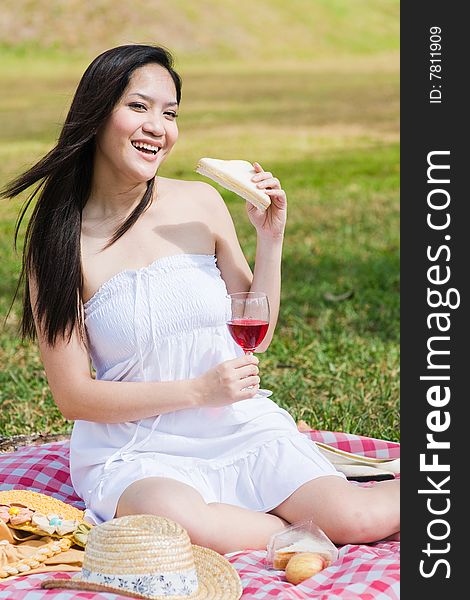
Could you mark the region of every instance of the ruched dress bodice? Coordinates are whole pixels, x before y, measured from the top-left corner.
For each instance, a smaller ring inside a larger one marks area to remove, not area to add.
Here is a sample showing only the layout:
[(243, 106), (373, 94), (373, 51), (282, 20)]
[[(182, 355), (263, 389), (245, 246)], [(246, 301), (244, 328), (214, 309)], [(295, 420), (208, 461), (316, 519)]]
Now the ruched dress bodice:
[(169, 381), (197, 377), (210, 368), (225, 360), (240, 355), (241, 351), (231, 338), (225, 325), (230, 307), (225, 284), (216, 265), (215, 256), (182, 254), (158, 259), (143, 269), (122, 271), (105, 283), (85, 305), (86, 325), (89, 338), (91, 355), (97, 378), (107, 380), (150, 381)]

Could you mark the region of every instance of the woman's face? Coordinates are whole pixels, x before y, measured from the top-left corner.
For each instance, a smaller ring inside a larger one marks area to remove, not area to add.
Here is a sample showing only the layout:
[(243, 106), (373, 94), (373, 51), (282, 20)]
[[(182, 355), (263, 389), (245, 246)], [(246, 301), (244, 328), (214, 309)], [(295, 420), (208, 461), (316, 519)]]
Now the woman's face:
[(133, 185), (146, 182), (154, 177), (158, 169), (176, 142), (178, 135), (176, 120), (177, 110), (176, 89), (172, 77), (166, 69), (157, 64), (148, 64), (134, 71), (127, 87), (110, 116), (97, 135), (95, 158), (95, 176), (113, 177), (115, 182), (122, 181)]

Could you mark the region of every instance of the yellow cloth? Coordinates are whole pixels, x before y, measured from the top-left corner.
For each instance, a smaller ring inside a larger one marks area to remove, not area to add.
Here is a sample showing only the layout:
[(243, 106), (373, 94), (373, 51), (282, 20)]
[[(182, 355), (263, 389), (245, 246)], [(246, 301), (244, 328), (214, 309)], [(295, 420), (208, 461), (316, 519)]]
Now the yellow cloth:
[(33, 564), (28, 570), (22, 571), (16, 574), (9, 574), (5, 571), (10, 567), (16, 568), (18, 565), (27, 566), (24, 560), (38, 555), (38, 549), (52, 543), (57, 544), (58, 540), (48, 536), (41, 537), (29, 535), (26, 541), (18, 540), (14, 538), (12, 530), (4, 523), (0, 520), (0, 581), (14, 577), (38, 573), (53, 571), (80, 571), (82, 566), (83, 561), (84, 551), (74, 548), (70, 548), (48, 557), (37, 565)]

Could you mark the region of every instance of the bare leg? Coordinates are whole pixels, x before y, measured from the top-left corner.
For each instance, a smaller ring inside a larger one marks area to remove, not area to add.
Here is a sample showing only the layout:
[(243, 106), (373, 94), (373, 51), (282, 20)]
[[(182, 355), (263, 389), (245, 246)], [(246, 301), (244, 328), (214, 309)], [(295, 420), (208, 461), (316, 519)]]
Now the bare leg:
[(177, 522), (187, 530), (192, 543), (211, 548), (222, 554), (245, 549), (265, 549), (271, 535), (285, 527), (286, 523), (281, 517), (254, 511), (227, 504), (217, 503), (206, 503), (200, 494), (194, 488), (175, 480), (159, 477), (153, 477), (134, 482), (124, 491), (119, 500), (115, 516), (131, 514), (153, 514), (166, 517)]
[(380, 540), (390, 536), (395, 536), (400, 529), (399, 508), (399, 498), (400, 484), (399, 480), (379, 482), (370, 487), (362, 487), (335, 476), (324, 476), (308, 482), (302, 486), (287, 499), (271, 512), (290, 522), (312, 519), (326, 534), (336, 544), (357, 543), (367, 543)]

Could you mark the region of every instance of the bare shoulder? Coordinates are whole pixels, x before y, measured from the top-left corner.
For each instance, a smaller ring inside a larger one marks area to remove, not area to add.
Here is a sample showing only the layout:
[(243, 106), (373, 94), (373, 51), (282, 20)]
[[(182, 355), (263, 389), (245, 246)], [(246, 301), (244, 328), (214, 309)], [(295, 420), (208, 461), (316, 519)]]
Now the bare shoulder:
[(169, 202), (174, 203), (176, 200), (180, 206), (192, 212), (197, 211), (207, 217), (209, 221), (219, 218), (225, 214), (227, 210), (223, 199), (219, 192), (211, 185), (205, 182), (192, 180), (181, 180), (159, 177), (158, 181), (163, 197)]
[(175, 202), (172, 206), (178, 205), (181, 219), (203, 222), (205, 230), (209, 230), (214, 244), (218, 267), (229, 290), (249, 289), (252, 279), (251, 271), (240, 245), (231, 215), (222, 197), (215, 187), (207, 183), (198, 181), (165, 180), (161, 186), (162, 193), (169, 202)]

